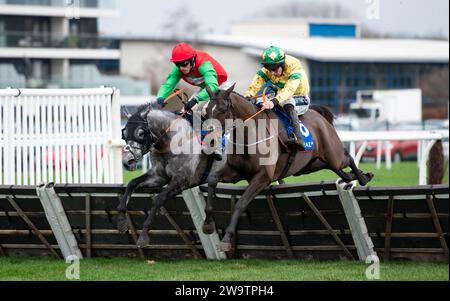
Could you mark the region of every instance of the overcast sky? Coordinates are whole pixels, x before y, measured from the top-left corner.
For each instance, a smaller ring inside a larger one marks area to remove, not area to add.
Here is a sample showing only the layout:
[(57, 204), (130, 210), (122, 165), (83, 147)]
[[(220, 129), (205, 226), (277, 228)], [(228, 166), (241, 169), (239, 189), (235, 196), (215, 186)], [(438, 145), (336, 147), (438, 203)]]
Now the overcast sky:
[[(202, 30), (222, 34), (229, 33), (231, 22), (251, 18), (255, 13), (276, 10), (280, 3), (294, 1), (292, 0), (228, 0), (224, 1), (208, 0), (116, 0), (121, 16), (117, 18), (105, 18), (100, 20), (100, 31), (106, 35), (150, 36), (161, 35), (161, 29), (163, 24), (169, 21), (168, 18), (173, 11), (180, 6), (184, 7), (192, 14), (194, 19), (201, 24)], [(326, 3), (335, 2), (339, 3), (352, 13), (356, 19), (369, 29), (385, 34), (412, 36), (416, 35), (423, 36), (427, 35), (449, 37), (449, 0), (313, 0), (315, 2)], [(380, 1), (380, 10), (379, 19), (367, 18), (371, 6), (375, 1)], [(295, 0), (300, 3), (310, 3), (312, 0)]]

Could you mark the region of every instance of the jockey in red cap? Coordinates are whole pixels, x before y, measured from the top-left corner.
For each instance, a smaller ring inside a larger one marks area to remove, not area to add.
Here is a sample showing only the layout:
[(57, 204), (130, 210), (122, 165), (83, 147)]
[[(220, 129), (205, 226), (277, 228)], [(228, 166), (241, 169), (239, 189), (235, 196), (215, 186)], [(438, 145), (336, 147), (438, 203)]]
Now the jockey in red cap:
[(158, 103), (164, 106), (164, 101), (172, 92), (175, 87), (181, 79), (192, 85), (203, 88), (200, 93), (191, 99), (185, 106), (186, 111), (190, 110), (196, 105), (201, 102), (205, 103), (210, 98), (205, 88), (208, 86), (214, 92), (218, 90), (221, 85), (227, 82), (228, 75), (222, 66), (212, 57), (207, 53), (195, 50), (190, 45), (183, 43), (177, 45), (173, 48), (171, 60), (174, 64), (174, 66), (167, 77), (165, 82), (160, 88), (157, 94), (157, 99)]

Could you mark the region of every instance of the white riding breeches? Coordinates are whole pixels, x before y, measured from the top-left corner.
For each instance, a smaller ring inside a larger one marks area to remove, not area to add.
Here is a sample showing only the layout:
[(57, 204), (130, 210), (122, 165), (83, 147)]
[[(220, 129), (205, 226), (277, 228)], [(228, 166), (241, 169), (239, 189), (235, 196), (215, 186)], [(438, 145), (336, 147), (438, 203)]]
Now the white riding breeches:
[(284, 107), (289, 104), (293, 105), (294, 106), (298, 116), (305, 114), (308, 110), (310, 106), (310, 98), (307, 96), (295, 96), (291, 98), (282, 103), (283, 108)]

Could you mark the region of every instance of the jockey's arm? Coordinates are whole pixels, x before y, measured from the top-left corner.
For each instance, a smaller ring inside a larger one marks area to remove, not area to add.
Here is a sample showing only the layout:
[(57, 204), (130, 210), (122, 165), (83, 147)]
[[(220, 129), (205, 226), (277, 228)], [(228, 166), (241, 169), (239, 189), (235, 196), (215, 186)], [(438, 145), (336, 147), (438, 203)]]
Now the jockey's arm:
[(219, 89), (218, 78), (217, 72), (216, 72), (211, 63), (211, 62), (207, 61), (202, 64), (199, 69), (199, 73), (203, 76), (205, 82), (204, 83), (204, 87), (200, 92), (195, 98), (197, 101), (201, 102), (209, 99), (209, 95), (207, 91), (206, 90), (206, 86), (210, 86), (209, 87), (213, 93), (215, 92)]
[(162, 84), (158, 91), (157, 96), (157, 98), (166, 98), (171, 94), (178, 83), (181, 79), (181, 73), (178, 68), (174, 66), (167, 77), (164, 84)]
[(283, 103), (293, 97), (298, 88), (301, 83), (302, 74), (298, 71), (293, 71), (295, 72), (291, 73), (283, 89), (279, 90), (276, 96), (276, 98), (281, 106)]
[(254, 77), (252, 82), (245, 93), (244, 94), (245, 97), (255, 97), (260, 90), (267, 81), (269, 81), (269, 78), (265, 72), (261, 69), (257, 73)]

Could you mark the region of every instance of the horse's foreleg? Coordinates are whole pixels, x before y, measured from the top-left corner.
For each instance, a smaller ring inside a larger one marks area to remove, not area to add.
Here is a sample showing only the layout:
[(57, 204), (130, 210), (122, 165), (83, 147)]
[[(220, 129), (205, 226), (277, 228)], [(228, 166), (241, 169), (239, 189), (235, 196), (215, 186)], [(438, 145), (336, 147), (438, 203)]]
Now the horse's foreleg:
[(213, 218), (213, 202), (216, 198), (215, 190), (216, 190), (220, 178), (220, 174), (217, 172), (218, 173), (213, 173), (209, 175), (207, 180), (208, 184), (208, 194), (207, 201), (205, 209), (206, 216), (203, 227), (203, 232), (206, 234), (211, 234), (215, 232), (215, 224)]
[(154, 199), (153, 205), (149, 212), (148, 216), (144, 223), (143, 229), (137, 243), (138, 247), (141, 248), (148, 246), (150, 241), (148, 233), (149, 229), (153, 222), (157, 212), (166, 201), (175, 197), (189, 186), (189, 181), (184, 177), (174, 177), (169, 183)]
[(236, 230), (239, 218), (243, 212), (247, 209), (247, 207), (254, 198), (270, 184), (272, 180), (267, 176), (263, 168), (249, 183), (249, 185), (242, 196), (236, 204), (234, 210), (232, 214), (231, 221), (229, 225), (226, 230), (226, 233), (219, 245), (219, 250), (225, 252), (231, 250), (231, 240)]
[(124, 195), (123, 195), (117, 208), (118, 212), (117, 223), (117, 227), (120, 233), (124, 233), (129, 230), (128, 229), (128, 225), (126, 215), (128, 204), (130, 200), (131, 196), (133, 192), (138, 186), (146, 181), (149, 177), (149, 175), (145, 174), (141, 176), (130, 181), (126, 188)]
[(117, 227), (120, 233), (125, 233), (128, 229), (128, 224), (126, 214), (128, 206), (131, 196), (135, 189), (142, 185), (145, 185), (151, 188), (154, 187), (160, 187), (164, 186), (167, 182), (163, 177), (159, 176), (154, 172), (150, 171), (150, 172), (143, 175), (130, 181), (126, 188), (125, 192), (117, 208), (118, 212)]

